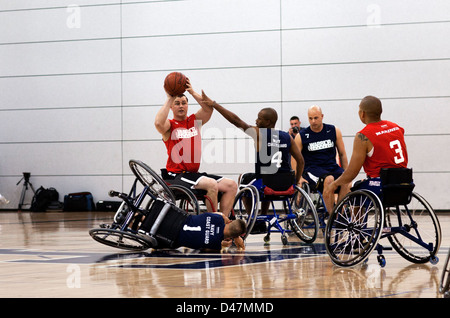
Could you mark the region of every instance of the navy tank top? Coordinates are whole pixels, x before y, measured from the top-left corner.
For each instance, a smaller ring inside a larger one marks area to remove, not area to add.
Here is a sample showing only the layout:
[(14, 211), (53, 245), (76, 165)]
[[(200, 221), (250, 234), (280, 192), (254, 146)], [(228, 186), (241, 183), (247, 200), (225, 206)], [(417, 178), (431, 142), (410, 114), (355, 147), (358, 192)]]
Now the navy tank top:
[(197, 215), (190, 215), (187, 219), (180, 232), (178, 238), (178, 246), (183, 246), (195, 249), (206, 249), (221, 250), (221, 243), (224, 237), (223, 230), (224, 232), (225, 223), (222, 215), (211, 213), (204, 213)]
[(255, 171), (257, 176), (264, 174), (272, 174), (291, 171), (290, 158), (291, 139), (289, 133), (275, 129), (263, 128), (259, 128), (261, 141), (260, 144), (261, 146), (256, 155)]
[(317, 133), (312, 131), (310, 127), (308, 127), (300, 131), (303, 147), (302, 152), (305, 162), (305, 167), (317, 166), (321, 167), (326, 166), (331, 166), (336, 165), (336, 130), (335, 126), (327, 124), (323, 124), (323, 129)]

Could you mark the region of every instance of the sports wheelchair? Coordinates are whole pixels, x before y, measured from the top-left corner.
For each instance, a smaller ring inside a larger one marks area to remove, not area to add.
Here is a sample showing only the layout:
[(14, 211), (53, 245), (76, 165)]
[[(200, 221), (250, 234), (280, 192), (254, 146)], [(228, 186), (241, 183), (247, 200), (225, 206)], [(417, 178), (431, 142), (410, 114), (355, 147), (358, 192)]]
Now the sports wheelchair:
[(325, 231), (325, 246), (328, 254), (335, 265), (346, 267), (354, 266), (365, 261), (375, 248), (378, 252), (377, 260), (382, 268), (387, 264), (382, 250), (388, 250), (379, 243), (380, 239), (387, 238), (393, 248), (405, 259), (414, 263), (424, 263), (429, 262), (435, 265), (438, 261), (437, 254), (441, 241), (441, 229), (437, 216), (428, 202), (418, 194), (413, 191), (412, 169), (400, 168), (381, 169), (380, 179), (367, 179), (364, 186), (347, 194), (334, 208), (327, 223)]
[[(262, 178), (255, 179), (251, 184), (241, 185), (235, 199), (233, 211), (236, 217), (242, 218), (247, 221), (247, 230), (246, 237), (250, 234), (256, 223), (265, 224), (267, 228), (266, 234), (264, 238), (264, 243), (269, 243), (271, 232), (277, 232), (281, 233), (281, 240), (284, 246), (288, 244), (288, 234), (293, 232), (299, 238), (306, 243), (313, 243), (316, 239), (319, 228), (319, 222), (317, 213), (313, 203), (310, 198), (304, 190), (296, 185), (292, 184), (287, 190), (280, 190), (279, 185), (281, 179), (288, 178), (293, 180), (291, 172), (286, 174), (262, 175)], [(265, 203), (270, 205), (272, 212), (268, 211), (267, 215), (260, 215), (259, 203)]]
[[(155, 172), (146, 164), (137, 160), (129, 160), (129, 166), (136, 178), (128, 195), (114, 191), (110, 191), (109, 195), (121, 198), (123, 202), (114, 216), (112, 224), (104, 224), (97, 228), (91, 229), (89, 233), (93, 239), (103, 244), (120, 249), (135, 251), (140, 251), (152, 248), (174, 248), (178, 231), (189, 214), (195, 214), (199, 212), (198, 202), (195, 194), (188, 189), (178, 185), (169, 185)], [(247, 215), (238, 216), (248, 223)]]
[[(141, 161), (130, 160), (129, 163), (130, 168), (136, 177), (135, 181), (129, 194), (110, 191), (109, 196), (122, 198), (123, 202), (114, 216), (112, 225), (103, 224), (98, 228), (91, 229), (89, 233), (93, 239), (103, 244), (121, 249), (136, 251), (145, 250), (149, 248), (170, 247), (174, 244), (174, 234), (167, 226), (163, 226), (162, 220), (169, 215), (171, 222), (179, 224), (185, 217), (185, 213), (178, 209), (174, 209), (175, 198), (171, 190), (161, 178), (149, 167)], [(153, 226), (149, 229), (144, 229), (144, 224), (148, 223), (152, 219)], [(137, 191), (138, 182), (144, 188), (140, 191)]]

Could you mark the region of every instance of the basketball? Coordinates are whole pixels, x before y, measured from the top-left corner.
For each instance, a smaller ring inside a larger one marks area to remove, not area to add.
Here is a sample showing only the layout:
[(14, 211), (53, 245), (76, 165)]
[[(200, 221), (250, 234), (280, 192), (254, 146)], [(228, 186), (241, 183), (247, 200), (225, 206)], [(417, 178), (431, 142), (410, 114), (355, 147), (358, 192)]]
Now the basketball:
[(164, 88), (167, 93), (172, 96), (177, 96), (184, 93), (186, 89), (186, 84), (187, 80), (185, 75), (179, 72), (172, 72), (166, 76), (164, 83)]

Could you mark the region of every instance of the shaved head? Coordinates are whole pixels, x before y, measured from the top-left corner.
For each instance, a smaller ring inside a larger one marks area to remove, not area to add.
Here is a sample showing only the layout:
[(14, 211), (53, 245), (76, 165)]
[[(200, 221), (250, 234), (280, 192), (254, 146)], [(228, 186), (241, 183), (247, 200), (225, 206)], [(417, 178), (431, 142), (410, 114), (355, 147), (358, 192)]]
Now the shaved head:
[(270, 121), (270, 122), (274, 127), (276, 123), (278, 118), (278, 116), (276, 110), (268, 107), (269, 108), (265, 108), (261, 109), (261, 114), (264, 119)]
[(377, 97), (371, 96), (365, 96), (361, 101), (359, 106), (360, 110), (364, 111), (371, 120), (379, 120), (381, 119), (382, 109), (382, 105), (381, 101)]

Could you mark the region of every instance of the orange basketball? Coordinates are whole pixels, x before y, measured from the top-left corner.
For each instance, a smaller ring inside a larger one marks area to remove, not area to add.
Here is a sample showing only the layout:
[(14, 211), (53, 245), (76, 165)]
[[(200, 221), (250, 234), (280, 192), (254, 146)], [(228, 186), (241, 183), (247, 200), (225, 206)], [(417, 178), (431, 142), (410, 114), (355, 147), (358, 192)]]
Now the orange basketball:
[(164, 88), (167, 93), (172, 96), (177, 96), (184, 93), (186, 89), (186, 82), (187, 80), (185, 75), (179, 72), (173, 72), (169, 74), (165, 77), (164, 84)]

